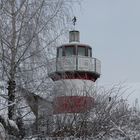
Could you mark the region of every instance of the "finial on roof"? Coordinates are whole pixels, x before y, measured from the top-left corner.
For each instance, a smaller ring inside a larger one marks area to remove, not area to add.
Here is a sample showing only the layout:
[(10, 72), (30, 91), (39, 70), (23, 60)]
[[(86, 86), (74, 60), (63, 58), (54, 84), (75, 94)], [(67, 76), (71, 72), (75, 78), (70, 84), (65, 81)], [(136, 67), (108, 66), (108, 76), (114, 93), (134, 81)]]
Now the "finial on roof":
[(77, 18), (74, 16), (72, 20), (74, 27), (76, 24)]

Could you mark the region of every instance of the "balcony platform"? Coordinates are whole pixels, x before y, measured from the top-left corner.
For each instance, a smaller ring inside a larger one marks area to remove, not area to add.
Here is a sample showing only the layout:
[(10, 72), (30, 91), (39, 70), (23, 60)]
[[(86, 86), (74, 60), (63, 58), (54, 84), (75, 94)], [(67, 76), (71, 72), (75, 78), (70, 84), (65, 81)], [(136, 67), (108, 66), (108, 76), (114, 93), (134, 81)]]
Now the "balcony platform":
[(54, 80), (58, 80), (59, 78), (70, 79), (78, 78), (84, 79), (95, 80), (100, 77), (101, 73), (101, 63), (98, 59), (84, 56), (77, 56), (73, 55), (75, 56), (65, 56), (57, 58), (52, 59), (48, 61), (48, 75)]

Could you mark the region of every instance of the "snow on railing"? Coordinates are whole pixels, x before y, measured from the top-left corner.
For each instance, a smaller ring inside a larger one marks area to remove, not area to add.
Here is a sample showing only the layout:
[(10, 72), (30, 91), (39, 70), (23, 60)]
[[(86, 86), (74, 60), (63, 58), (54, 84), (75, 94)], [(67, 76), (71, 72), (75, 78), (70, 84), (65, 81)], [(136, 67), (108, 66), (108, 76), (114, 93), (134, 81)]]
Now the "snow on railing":
[(71, 71), (86, 71), (93, 72), (99, 74), (101, 74), (101, 63), (98, 59), (84, 56), (63, 56), (65, 57), (55, 58), (48, 61), (48, 74), (51, 74), (56, 72)]
[(91, 137), (92, 138), (88, 137), (83, 137), (85, 138), (81, 137), (83, 138), (69, 137), (28, 137), (30, 138), (26, 138), (22, 140), (95, 140)]

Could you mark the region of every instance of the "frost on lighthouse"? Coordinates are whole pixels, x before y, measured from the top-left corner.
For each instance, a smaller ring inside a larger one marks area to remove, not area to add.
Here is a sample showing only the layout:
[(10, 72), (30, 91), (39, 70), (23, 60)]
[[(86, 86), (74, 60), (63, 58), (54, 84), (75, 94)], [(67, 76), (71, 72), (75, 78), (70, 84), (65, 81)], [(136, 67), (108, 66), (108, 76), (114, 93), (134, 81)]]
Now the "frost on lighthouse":
[[(94, 58), (92, 52), (92, 48), (91, 46), (86, 44), (80, 43), (80, 35), (79, 31), (75, 30), (70, 31), (69, 34), (69, 43), (65, 44), (61, 44), (63, 45), (57, 47), (57, 51), (56, 58), (49, 60), (48, 67), (48, 71), (49, 77), (53, 80), (55, 84), (54, 89), (52, 94), (53, 98), (53, 110), (54, 114), (75, 113), (83, 113), (89, 110), (94, 107), (94, 98), (93, 94), (94, 86), (94, 82), (100, 77), (101, 71), (101, 65), (100, 61), (96, 58)], [(76, 21), (76, 17), (74, 17), (73, 20), (73, 25), (75, 26)]]

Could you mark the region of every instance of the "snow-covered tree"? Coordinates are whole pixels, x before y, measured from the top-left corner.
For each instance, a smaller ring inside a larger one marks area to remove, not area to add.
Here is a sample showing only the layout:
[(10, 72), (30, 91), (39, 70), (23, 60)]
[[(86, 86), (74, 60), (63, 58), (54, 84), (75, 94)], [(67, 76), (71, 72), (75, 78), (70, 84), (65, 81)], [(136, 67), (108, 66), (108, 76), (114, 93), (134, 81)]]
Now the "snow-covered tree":
[(68, 29), (69, 25), (69, 21), (71, 21), (72, 6), (73, 2), (72, 1), (58, 0), (53, 1), (47, 0), (2, 0), (0, 2), (0, 76), (1, 80), (5, 82), (4, 87), (8, 89), (0, 96), (6, 101), (4, 106), (8, 106), (8, 118), (12, 120), (17, 120), (17, 109), (19, 108), (18, 103), (22, 98), (16, 94), (16, 87), (20, 85), (21, 86), (30, 89), (30, 91), (39, 92), (43, 93), (49, 91), (50, 85), (49, 83), (46, 69), (47, 65), (47, 58), (53, 54), (53, 49), (56, 45), (57, 39)]
[[(115, 140), (113, 139), (118, 140), (118, 139), (123, 140), (135, 140), (133, 139), (139, 140), (140, 137), (139, 132), (140, 119), (139, 117), (140, 113), (138, 110), (134, 109), (129, 105), (127, 100), (122, 98), (122, 93), (123, 95), (125, 90), (121, 85), (119, 86), (115, 86), (110, 89), (97, 89), (97, 91), (93, 90), (91, 91), (94, 91), (93, 96), (95, 100), (93, 107), (93, 109), (87, 111), (87, 112), (66, 114), (60, 115), (62, 114), (55, 115), (55, 118), (53, 124), (55, 126), (51, 132), (50, 136), (55, 137), (72, 137), (76, 139), (77, 138), (87, 138), (91, 139), (92, 138), (96, 140), (110, 140), (108, 139)], [(44, 117), (44, 121), (45, 119), (47, 117)], [(45, 120), (44, 123), (45, 125)]]

